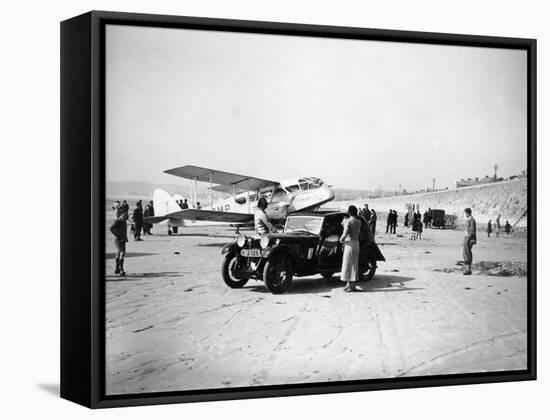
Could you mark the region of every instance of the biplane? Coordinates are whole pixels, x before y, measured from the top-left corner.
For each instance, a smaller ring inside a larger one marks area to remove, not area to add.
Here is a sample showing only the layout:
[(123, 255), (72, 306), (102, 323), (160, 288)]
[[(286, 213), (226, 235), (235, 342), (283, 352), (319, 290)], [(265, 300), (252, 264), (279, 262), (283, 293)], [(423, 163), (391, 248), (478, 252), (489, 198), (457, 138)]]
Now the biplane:
[[(280, 182), (190, 165), (165, 170), (165, 173), (193, 181), (193, 187), (190, 199), (191, 207), (183, 210), (178, 203), (183, 197), (179, 195), (172, 196), (162, 189), (155, 189), (153, 196), (153, 203), (155, 211), (155, 216), (144, 219), (144, 223), (163, 223), (168, 225), (168, 234), (177, 233), (178, 227), (212, 224), (219, 224), (230, 225), (237, 227), (249, 226), (253, 223), (257, 202), (262, 196), (268, 200), (267, 216), (273, 220), (283, 220), (291, 213), (314, 210), (324, 204), (334, 199), (334, 191), (320, 179), (316, 177), (301, 177)], [(209, 205), (197, 208), (193, 206), (198, 202), (197, 193), (197, 186), (198, 182), (209, 183), (210, 201)], [(216, 191), (227, 197), (215, 201), (213, 196)]]

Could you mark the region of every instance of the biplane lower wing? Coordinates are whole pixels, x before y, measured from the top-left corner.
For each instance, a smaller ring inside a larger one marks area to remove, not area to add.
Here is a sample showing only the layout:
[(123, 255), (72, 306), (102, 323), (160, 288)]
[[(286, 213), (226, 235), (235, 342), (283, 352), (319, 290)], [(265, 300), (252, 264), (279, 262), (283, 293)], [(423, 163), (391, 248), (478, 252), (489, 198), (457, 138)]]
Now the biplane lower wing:
[(250, 214), (227, 212), (222, 212), (213, 210), (191, 209), (185, 209), (180, 211), (169, 213), (162, 216), (144, 218), (144, 223), (156, 223), (170, 219), (181, 219), (195, 221), (205, 221), (229, 223), (235, 224), (242, 223), (250, 223), (254, 220), (254, 215)]

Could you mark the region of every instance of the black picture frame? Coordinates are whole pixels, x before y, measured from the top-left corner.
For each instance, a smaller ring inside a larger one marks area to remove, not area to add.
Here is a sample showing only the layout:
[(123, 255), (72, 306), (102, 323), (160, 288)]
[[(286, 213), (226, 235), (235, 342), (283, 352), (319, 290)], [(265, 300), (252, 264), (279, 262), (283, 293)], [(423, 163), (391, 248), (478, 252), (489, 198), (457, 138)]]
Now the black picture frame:
[[(532, 380), (536, 379), (536, 52), (536, 39), (510, 38), (295, 24), (95, 11), (61, 22), (61, 397), (91, 408), (97, 408), (235, 399), (361, 391)], [(105, 37), (105, 28), (108, 24), (197, 29), (218, 31), (403, 42), (515, 49), (527, 51), (528, 95), (528, 146), (528, 271), (528, 350), (526, 370), (338, 382), (191, 391), (184, 391), (108, 396), (104, 393), (105, 373), (104, 277), (105, 267), (104, 249), (105, 199)]]

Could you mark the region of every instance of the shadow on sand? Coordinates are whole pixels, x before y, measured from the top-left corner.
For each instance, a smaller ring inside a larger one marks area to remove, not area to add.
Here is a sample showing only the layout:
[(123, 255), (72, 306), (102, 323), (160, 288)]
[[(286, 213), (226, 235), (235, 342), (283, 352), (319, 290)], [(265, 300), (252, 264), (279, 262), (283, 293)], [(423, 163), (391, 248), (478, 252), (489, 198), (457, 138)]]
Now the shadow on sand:
[(227, 242), (217, 242), (215, 243), (200, 243), (196, 246), (203, 247), (217, 247), (221, 248), (227, 244), (229, 243)]
[[(155, 253), (134, 252), (128, 252), (125, 254), (125, 258), (138, 257), (155, 255), (159, 255)], [(106, 259), (114, 259), (116, 255), (117, 254), (113, 252), (109, 252), (107, 253), (106, 254)]]
[(184, 273), (176, 272), (157, 272), (155, 273), (128, 273), (124, 276), (120, 276), (115, 274), (106, 275), (105, 281), (114, 282), (135, 281), (154, 278), (167, 277), (165, 278), (181, 277)]
[[(362, 289), (357, 291), (358, 293), (365, 292), (397, 292), (422, 290), (422, 288), (407, 287), (405, 283), (415, 279), (412, 277), (393, 275), (381, 274), (375, 276), (373, 280), (366, 282), (358, 282), (356, 285)], [(316, 277), (294, 278), (290, 289), (284, 293), (290, 295), (294, 294), (317, 293), (329, 292), (335, 289), (343, 289), (347, 283), (340, 281), (340, 276), (337, 275), (328, 280), (321, 277)], [(252, 292), (265, 293), (270, 293), (262, 283), (258, 282), (257, 283), (245, 288)]]
[(162, 235), (162, 234), (157, 235), (157, 236), (168, 237), (170, 236), (175, 237), (203, 237), (222, 238), (233, 239), (233, 240), (239, 235), (233, 235), (210, 233), (179, 233), (177, 234), (168, 235), (166, 234)]

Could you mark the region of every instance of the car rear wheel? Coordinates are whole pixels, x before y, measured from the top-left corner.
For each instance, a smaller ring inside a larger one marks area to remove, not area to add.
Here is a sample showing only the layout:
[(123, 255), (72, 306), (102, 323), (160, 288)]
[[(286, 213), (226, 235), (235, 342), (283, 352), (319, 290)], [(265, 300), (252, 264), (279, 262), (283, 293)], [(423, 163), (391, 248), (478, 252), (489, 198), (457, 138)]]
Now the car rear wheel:
[(361, 281), (369, 281), (373, 279), (375, 275), (377, 266), (376, 261), (372, 260), (368, 260), (361, 271), (362, 273), (361, 277)]
[(276, 294), (284, 293), (291, 284), (293, 275), (293, 269), (291, 260), (286, 255), (275, 255), (266, 262), (263, 273), (263, 278), (265, 286), (271, 293)]
[(236, 268), (237, 258), (234, 253), (228, 253), (224, 258), (222, 265), (222, 276), (225, 283), (231, 288), (240, 288), (244, 287), (247, 283), (249, 279), (240, 279), (234, 276), (234, 272), (235, 266)]

